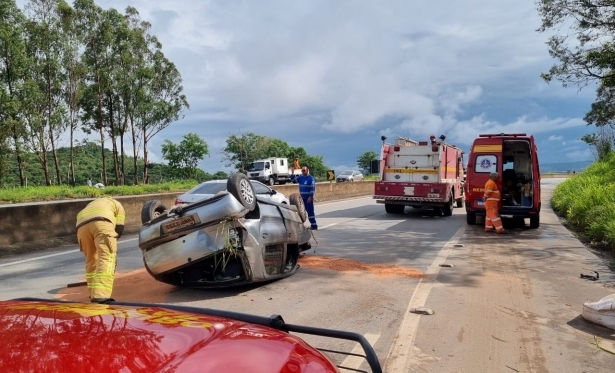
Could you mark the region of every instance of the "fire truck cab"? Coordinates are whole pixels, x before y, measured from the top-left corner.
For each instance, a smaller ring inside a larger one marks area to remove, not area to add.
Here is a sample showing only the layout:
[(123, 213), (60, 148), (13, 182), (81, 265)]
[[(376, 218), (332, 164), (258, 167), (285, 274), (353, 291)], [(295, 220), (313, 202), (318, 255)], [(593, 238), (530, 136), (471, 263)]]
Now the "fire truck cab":
[(541, 204), (540, 195), (540, 175), (537, 149), (533, 136), (522, 133), (516, 134), (501, 134), (482, 134), (474, 140), (468, 160), (467, 173), (467, 179), (465, 185), (465, 192), (467, 224), (472, 225), (476, 224), (476, 217), (486, 215), (483, 201), (484, 187), (491, 172), (497, 172), (500, 176), (497, 183), (501, 196), (499, 211), (501, 218), (530, 219), (530, 228), (539, 228)]
[(408, 205), (416, 208), (425, 207), (430, 207), (446, 216), (452, 215), (454, 204), (458, 207), (463, 207), (463, 151), (455, 146), (444, 143), (445, 136), (440, 137), (441, 141), (437, 141), (435, 136), (431, 136), (430, 141), (416, 141), (400, 137), (392, 144), (385, 144), (386, 137), (382, 137), (383, 143), (378, 167), (379, 179), (375, 184), (375, 190), (373, 198), (385, 205), (386, 212), (392, 214), (402, 214)]

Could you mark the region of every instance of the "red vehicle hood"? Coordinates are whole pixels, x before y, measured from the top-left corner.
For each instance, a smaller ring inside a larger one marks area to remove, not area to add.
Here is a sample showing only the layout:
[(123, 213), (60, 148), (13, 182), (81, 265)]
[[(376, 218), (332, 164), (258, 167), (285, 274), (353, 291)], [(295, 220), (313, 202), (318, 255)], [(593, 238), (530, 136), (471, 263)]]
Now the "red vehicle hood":
[(337, 368), (325, 357), (298, 337), (268, 327), (225, 318), (195, 313), (181, 312), (160, 307), (149, 307), (33, 301), (1, 301), (0, 306), (0, 340), (3, 346), (0, 350), (0, 364), (5, 372), (172, 372), (176, 373), (193, 372), (249, 372), (253, 373), (288, 372), (338, 372)]

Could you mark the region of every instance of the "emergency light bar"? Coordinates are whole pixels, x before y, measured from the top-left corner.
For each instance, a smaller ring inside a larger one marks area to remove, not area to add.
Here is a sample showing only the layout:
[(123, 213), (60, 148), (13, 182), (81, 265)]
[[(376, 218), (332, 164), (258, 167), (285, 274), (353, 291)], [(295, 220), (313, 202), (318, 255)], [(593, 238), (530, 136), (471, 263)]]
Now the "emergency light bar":
[(520, 133), (510, 134), (501, 133), (499, 134), (480, 134), (479, 137), (488, 137), (486, 138), (493, 137), (524, 137), (528, 136), (524, 133)]

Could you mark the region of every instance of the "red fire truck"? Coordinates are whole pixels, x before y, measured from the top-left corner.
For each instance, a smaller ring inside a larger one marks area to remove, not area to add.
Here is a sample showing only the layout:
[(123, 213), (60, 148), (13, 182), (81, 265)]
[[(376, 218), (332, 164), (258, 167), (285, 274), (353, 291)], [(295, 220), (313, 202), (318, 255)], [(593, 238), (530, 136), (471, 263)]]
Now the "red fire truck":
[(462, 207), (464, 199), (463, 190), (463, 151), (458, 147), (444, 143), (445, 136), (440, 136), (439, 141), (432, 135), (429, 141), (416, 141), (406, 138), (398, 137), (393, 145), (385, 143), (386, 137), (382, 137), (383, 142), (379, 164), (379, 180), (375, 184), (375, 190), (373, 198), (379, 203), (383, 203), (387, 213), (396, 214), (403, 214), (406, 206), (411, 206), (415, 208), (430, 207), (446, 216), (452, 215), (454, 203), (458, 207)]

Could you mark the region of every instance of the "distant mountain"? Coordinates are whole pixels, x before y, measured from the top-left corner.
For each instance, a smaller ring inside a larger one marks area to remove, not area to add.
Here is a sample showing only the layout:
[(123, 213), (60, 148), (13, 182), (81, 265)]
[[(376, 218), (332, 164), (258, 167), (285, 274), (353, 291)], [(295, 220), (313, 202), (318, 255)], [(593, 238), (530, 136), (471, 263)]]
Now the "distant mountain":
[(566, 172), (569, 170), (578, 172), (584, 170), (588, 166), (594, 162), (592, 161), (576, 161), (574, 162), (548, 163), (540, 163), (540, 169), (541, 173), (558, 172)]

